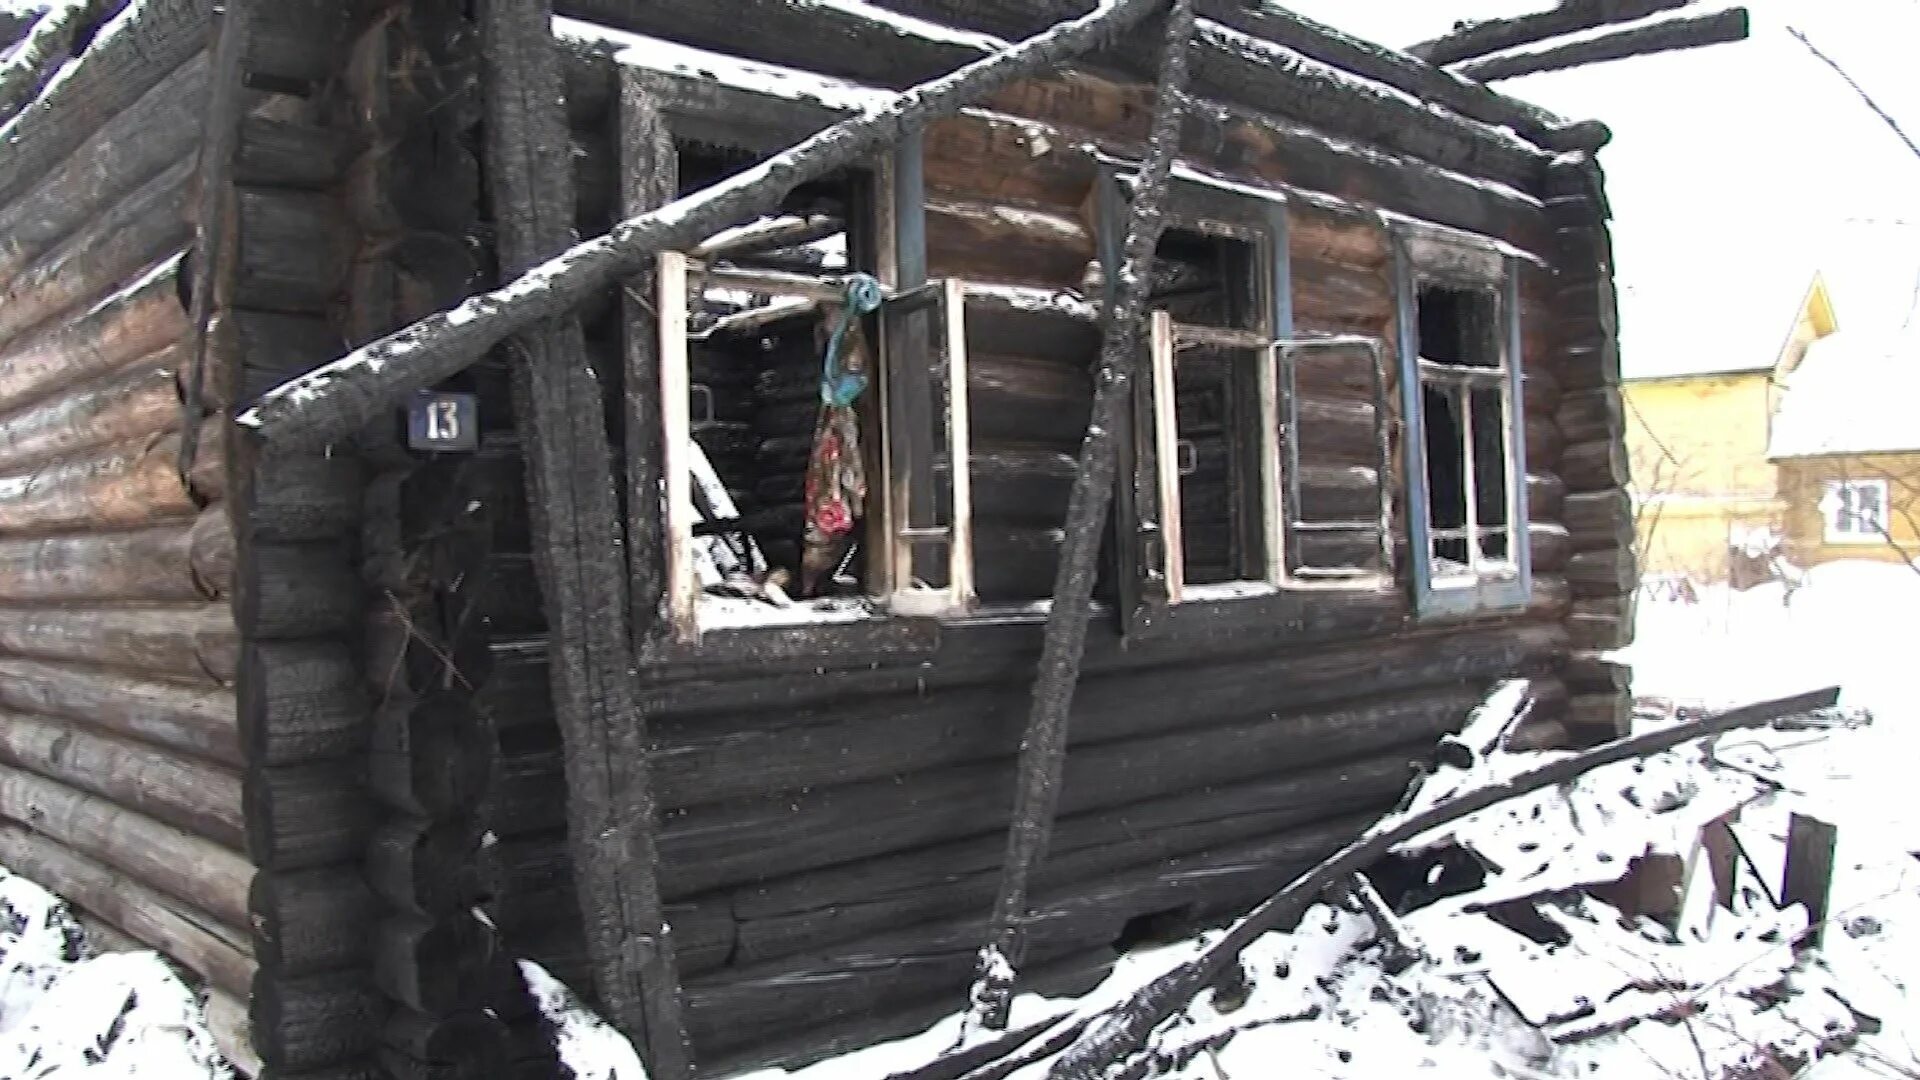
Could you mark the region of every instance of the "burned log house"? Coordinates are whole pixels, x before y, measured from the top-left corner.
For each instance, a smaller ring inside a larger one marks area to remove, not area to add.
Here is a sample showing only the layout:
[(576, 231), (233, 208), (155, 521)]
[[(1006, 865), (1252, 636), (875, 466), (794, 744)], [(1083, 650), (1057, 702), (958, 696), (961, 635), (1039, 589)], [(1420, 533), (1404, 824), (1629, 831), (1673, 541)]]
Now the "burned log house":
[[(216, 1028), (238, 1063), (281, 1076), (541, 1075), (553, 1066), (512, 960), (529, 957), (598, 1002), (662, 1064), (683, 1021), (702, 1074), (807, 1059), (904, 1031), (959, 1006), (995, 896), (1030, 690), (1154, 102), (1158, 5), (933, 1), (564, 0), (275, 1), (135, 0), (93, 5), (9, 109), (0, 158), (0, 862), (67, 896), (95, 925), (166, 953), (207, 987)], [(1609, 734), (1625, 708), (1618, 671), (1595, 656), (1625, 641), (1632, 574), (1598, 125), (1570, 125), (1473, 82), (1283, 13), (1201, 1), (1151, 277), (1097, 579), (1049, 852), (1032, 882), (1022, 985), (1085, 988), (1131, 943), (1239, 911), (1356, 833), (1497, 679), (1534, 678), (1546, 738)], [(758, 165), (833, 123), (900, 114), (896, 93), (991, 57), (1021, 56), (1024, 69), (952, 79), (829, 169)], [(682, 196), (693, 200), (555, 263), (540, 261)], [(1057, 50), (1013, 46), (1053, 27)]]

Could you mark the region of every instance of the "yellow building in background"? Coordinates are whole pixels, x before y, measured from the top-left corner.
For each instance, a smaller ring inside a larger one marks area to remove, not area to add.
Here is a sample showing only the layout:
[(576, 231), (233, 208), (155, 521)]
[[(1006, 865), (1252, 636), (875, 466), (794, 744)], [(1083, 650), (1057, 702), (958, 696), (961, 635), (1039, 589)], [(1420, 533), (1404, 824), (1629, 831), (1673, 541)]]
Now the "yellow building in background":
[(1789, 507), (1779, 467), (1770, 456), (1774, 416), (1782, 401), (1782, 388), (1815, 342), (1838, 329), (1827, 286), (1818, 274), (1798, 288), (1797, 306), (1756, 301), (1754, 320), (1746, 327), (1701, 338), (1700, 356), (1672, 341), (1625, 342), (1622, 349), (1671, 347), (1663, 365), (1629, 365), (1623, 391), (1642, 575), (1648, 579), (1686, 577), (1696, 581), (1723, 581), (1729, 577), (1730, 553), (1785, 534)]

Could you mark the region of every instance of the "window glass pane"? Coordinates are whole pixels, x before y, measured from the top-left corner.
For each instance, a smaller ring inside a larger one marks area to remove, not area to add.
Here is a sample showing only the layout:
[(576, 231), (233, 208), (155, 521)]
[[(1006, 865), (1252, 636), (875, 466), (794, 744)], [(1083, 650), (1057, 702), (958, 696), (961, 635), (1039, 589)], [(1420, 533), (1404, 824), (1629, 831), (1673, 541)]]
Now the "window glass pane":
[(1474, 445), (1472, 455), (1475, 486), (1475, 503), (1481, 553), (1487, 559), (1505, 561), (1510, 557), (1510, 548), (1507, 479), (1507, 420), (1503, 392), (1496, 388), (1475, 388), (1469, 394)]
[(1431, 541), (1430, 555), (1436, 575), (1466, 571), (1469, 564), (1466, 531), (1467, 520), (1466, 455), (1462, 392), (1452, 385), (1422, 384), (1422, 400), (1428, 507)]
[(1184, 580), (1191, 585), (1260, 578), (1264, 572), (1258, 539), (1262, 510), (1257, 452), (1260, 447), (1256, 355), (1236, 350), (1190, 348), (1178, 351), (1175, 364), (1177, 454), (1180, 482)]

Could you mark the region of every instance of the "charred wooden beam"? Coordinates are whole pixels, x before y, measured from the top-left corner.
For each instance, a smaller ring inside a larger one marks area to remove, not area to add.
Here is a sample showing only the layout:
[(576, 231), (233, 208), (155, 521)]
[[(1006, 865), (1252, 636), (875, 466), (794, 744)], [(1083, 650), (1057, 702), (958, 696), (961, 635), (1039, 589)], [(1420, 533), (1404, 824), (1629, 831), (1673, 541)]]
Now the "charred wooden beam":
[[(618, 586), (628, 572), (600, 386), (588, 362), (579, 321), (565, 315), (516, 338), (513, 395), (517, 426), (525, 438), (536, 562), (554, 648), (562, 659), (552, 684), (554, 710), (568, 750), (570, 846), (583, 881), (579, 900), (593, 950), (596, 990), (617, 1025), (640, 1046), (650, 1073), (671, 1080), (691, 1076), (671, 927), (662, 916), (649, 738), (634, 686), (637, 650), (631, 636), (631, 597)], [(569, 166), (543, 150), (567, 142), (549, 8), (540, 0), (491, 0), (481, 8), (480, 29), (492, 77), (487, 81), (488, 165), (503, 273), (525, 273), (569, 243), (574, 213)]]
[(1538, 50), (1506, 52), (1456, 65), (1455, 70), (1467, 77), (1486, 82), (1628, 58), (1745, 40), (1749, 32), (1749, 20), (1746, 8), (1733, 8), (1707, 15), (1669, 19)]
[(608, 235), (588, 241), (520, 274), (514, 281), (356, 351), (267, 395), (240, 420), (262, 438), (290, 446), (321, 447), (363, 427), (397, 394), (429, 384), (469, 365), (489, 348), (531, 324), (569, 311), (614, 281), (641, 269), (658, 251), (691, 245), (730, 223), (771, 212), (795, 186), (851, 164), (877, 146), (888, 143), (938, 117), (949, 115), (1016, 78), (1046, 69), (1100, 42), (1156, 7), (1160, 0), (1119, 0), (1092, 15), (1064, 23), (1042, 35), (896, 96), (887, 104), (829, 128), (725, 182), (680, 199), (658, 211), (620, 223)]
[(369, 929), (377, 912), (377, 904), (357, 866), (347, 865), (288, 871), (262, 871), (255, 874), (250, 893), (256, 955), (262, 965), (289, 977), (363, 968), (373, 955)]
[(1167, 182), (1180, 151), (1180, 121), (1187, 92), (1195, 21), (1192, 0), (1173, 0), (1166, 24), (1147, 159), (1139, 171), (1128, 218), (1123, 261), (1109, 287), (1093, 406), (1066, 512), (1065, 533), (1034, 685), (1032, 707), (1022, 742), (1007, 853), (971, 1000), (974, 1020), (992, 1030), (1005, 1029), (1023, 947), (1030, 877), (1046, 854), (1060, 798), (1071, 705), (1079, 678), (1104, 526), (1117, 475), (1123, 418), (1133, 402), (1132, 380), (1156, 250), (1166, 222)]
[(1613, 23), (1625, 22), (1685, 6), (1690, 0), (1567, 0), (1551, 10), (1503, 19), (1460, 22), (1446, 35), (1406, 47), (1406, 53), (1436, 66), (1449, 65), (1483, 55)]

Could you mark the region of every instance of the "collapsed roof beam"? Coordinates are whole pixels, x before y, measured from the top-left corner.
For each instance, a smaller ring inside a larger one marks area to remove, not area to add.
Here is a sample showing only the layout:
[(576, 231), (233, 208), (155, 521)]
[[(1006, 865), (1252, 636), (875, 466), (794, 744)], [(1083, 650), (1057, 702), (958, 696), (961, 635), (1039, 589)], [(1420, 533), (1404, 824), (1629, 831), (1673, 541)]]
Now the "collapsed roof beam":
[(1749, 16), (1745, 8), (1733, 8), (1707, 15), (1668, 19), (1537, 50), (1504, 53), (1460, 64), (1453, 69), (1462, 75), (1485, 83), (1536, 73), (1568, 69), (1620, 59), (1745, 40), (1749, 32)]
[(795, 187), (852, 164), (933, 120), (953, 114), (1013, 80), (1050, 68), (1101, 43), (1166, 4), (1168, 0), (1106, 0), (1094, 11), (941, 77), (908, 89), (730, 178), (683, 197), (657, 211), (627, 219), (602, 236), (578, 244), (501, 287), (426, 318), (275, 388), (238, 419), (242, 426), (276, 447), (316, 449), (349, 437), (373, 421), (404, 393), (426, 387), (468, 367), (505, 338), (536, 322), (564, 314), (623, 277), (639, 272), (659, 252), (690, 247), (731, 224), (773, 212)]
[(1460, 23), (1446, 35), (1408, 47), (1405, 51), (1436, 66), (1449, 65), (1508, 49), (1537, 43), (1556, 37), (1602, 26), (1632, 21), (1686, 6), (1692, 0), (1565, 0), (1552, 10), (1504, 19)]

